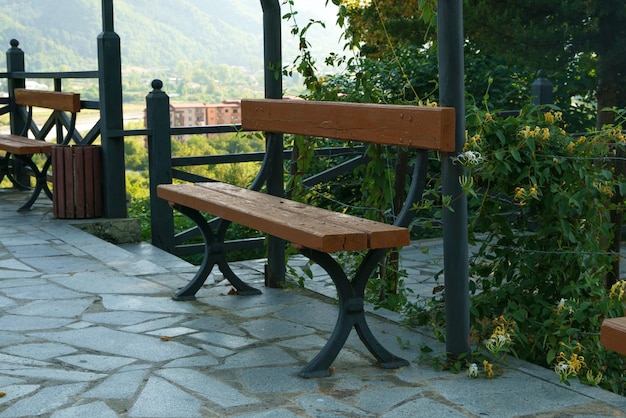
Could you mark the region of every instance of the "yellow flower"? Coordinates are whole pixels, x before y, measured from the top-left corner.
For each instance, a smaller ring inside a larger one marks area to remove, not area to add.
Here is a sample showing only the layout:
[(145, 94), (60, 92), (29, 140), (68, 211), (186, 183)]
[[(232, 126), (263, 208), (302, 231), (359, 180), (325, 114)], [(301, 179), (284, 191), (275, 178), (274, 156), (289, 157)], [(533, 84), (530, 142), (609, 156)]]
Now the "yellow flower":
[(626, 280), (621, 280), (613, 284), (613, 285), (610, 290), (609, 297), (610, 298), (615, 298), (620, 301), (624, 298), (624, 295), (626, 291)]
[(493, 364), (490, 363), (486, 360), (483, 361), (483, 366), (485, 374), (486, 374), (486, 378), (489, 379), (493, 378), (495, 374), (493, 368)]

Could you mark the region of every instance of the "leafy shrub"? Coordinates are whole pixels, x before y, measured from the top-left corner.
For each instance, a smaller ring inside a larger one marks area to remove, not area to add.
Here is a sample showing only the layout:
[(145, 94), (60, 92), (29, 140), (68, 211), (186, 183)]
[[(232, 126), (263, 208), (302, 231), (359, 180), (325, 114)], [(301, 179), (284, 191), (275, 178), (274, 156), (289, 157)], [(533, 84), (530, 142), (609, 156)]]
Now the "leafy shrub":
[(599, 345), (599, 331), (603, 318), (625, 315), (626, 299), (623, 294), (624, 281), (607, 290), (605, 277), (616, 255), (607, 250), (613, 231), (609, 215), (609, 209), (622, 210), (611, 206), (611, 197), (622, 184), (607, 162), (617, 146), (625, 144), (620, 128), (611, 127), (585, 136), (570, 136), (560, 125), (562, 114), (555, 109), (546, 111), (534, 106), (526, 106), (518, 117), (500, 118), (475, 108), (468, 113), (468, 135), (465, 152), (457, 159), (468, 167), (469, 176), (463, 180), (470, 197), (472, 218), (471, 227), (481, 245), (471, 264), (471, 320), (477, 342), (486, 339), (489, 332), (484, 325), (501, 316), (514, 320), (519, 331), (516, 335), (515, 354), (521, 358), (554, 368), (563, 382), (574, 376), (587, 383), (597, 383), (618, 393), (625, 393), (624, 357), (604, 349)]

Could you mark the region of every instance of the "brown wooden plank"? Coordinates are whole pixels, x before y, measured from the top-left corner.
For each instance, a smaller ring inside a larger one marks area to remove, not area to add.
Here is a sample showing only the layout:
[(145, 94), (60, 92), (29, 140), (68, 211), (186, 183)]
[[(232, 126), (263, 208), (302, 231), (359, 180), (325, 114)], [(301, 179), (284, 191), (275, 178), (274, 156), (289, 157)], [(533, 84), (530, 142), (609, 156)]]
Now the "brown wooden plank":
[(53, 147), (51, 155), (52, 172), (53, 194), (53, 212), (57, 217), (61, 217), (64, 213), (64, 202), (63, 189), (62, 185), (64, 181), (63, 177), (64, 175), (62, 168), (63, 160), (62, 151), (57, 147)]
[(86, 157), (83, 147), (77, 147), (72, 147), (74, 159), (75, 194), (75, 214), (76, 218), (81, 219), (88, 217), (86, 209), (87, 201), (87, 188), (89, 187), (86, 183), (86, 170), (88, 170), (88, 157)]
[(102, 148), (99, 146), (91, 146), (92, 151), (93, 155), (93, 161), (92, 159), (93, 166), (90, 171), (93, 175), (93, 189), (94, 195), (93, 199), (94, 209), (94, 217), (98, 217), (102, 216), (103, 212), (102, 189)]
[(94, 166), (94, 147), (90, 146), (75, 147), (83, 154), (84, 164), (83, 180), (84, 186), (84, 203), (85, 217), (92, 218), (95, 216), (95, 197)]
[(15, 102), (20, 105), (40, 107), (62, 111), (75, 112), (79, 112), (81, 108), (80, 101), (80, 94), (76, 93), (47, 91), (24, 89), (19, 88), (14, 90), (15, 98)]
[(291, 212), (282, 210), (280, 200), (287, 201), (279, 198), (269, 207), (261, 202), (253, 202), (215, 190), (196, 186), (191, 184), (178, 184), (174, 185), (158, 185), (156, 194), (161, 198), (252, 228), (306, 247), (326, 252), (335, 252), (345, 250), (360, 250), (368, 248), (367, 237), (365, 233), (349, 228), (304, 216), (296, 216)]
[(54, 144), (30, 138), (14, 135), (0, 135), (0, 149), (10, 152), (17, 155), (26, 155), (40, 153), (50, 153)]
[[(319, 208), (286, 199), (279, 199), (281, 211), (286, 211), (295, 216), (319, 220), (365, 233), (368, 237), (368, 248), (389, 248), (406, 246), (410, 244), (410, 234), (408, 229), (366, 219)], [(278, 198), (262, 193), (219, 182), (197, 183), (196, 186), (220, 191), (241, 199), (249, 200), (251, 204), (263, 204), (269, 208), (276, 207)]]
[(65, 211), (65, 217), (70, 219), (75, 218), (75, 183), (73, 165), (73, 152), (72, 147), (67, 146), (62, 148), (63, 156), (64, 183)]
[(406, 146), (424, 149), (451, 152), (455, 150), (455, 112), (454, 108), (353, 103), (341, 102), (322, 102), (299, 100), (273, 99), (241, 100), (242, 126), (243, 130), (252, 130), (287, 133), (338, 139), (362, 141), (381, 144)]
[(606, 348), (621, 354), (626, 355), (626, 317), (605, 319), (602, 324), (600, 335), (600, 343)]

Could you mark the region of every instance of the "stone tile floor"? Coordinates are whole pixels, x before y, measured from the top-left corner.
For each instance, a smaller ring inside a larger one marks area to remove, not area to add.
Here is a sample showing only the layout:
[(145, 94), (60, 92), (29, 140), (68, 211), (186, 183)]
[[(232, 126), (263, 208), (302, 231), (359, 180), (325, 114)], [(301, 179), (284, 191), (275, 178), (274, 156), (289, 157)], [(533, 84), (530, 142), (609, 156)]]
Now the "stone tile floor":
[[(336, 320), (334, 290), (322, 276), (307, 282), (307, 289), (263, 290), (263, 295), (251, 297), (228, 296), (229, 285), (212, 279), (193, 302), (174, 302), (170, 296), (192, 276), (196, 267), (144, 243), (115, 246), (52, 217), (49, 203), (40, 199), (31, 212), (20, 215), (14, 211), (25, 194), (2, 190), (0, 194), (0, 393), (0, 418), (9, 417), (354, 417), (520, 417), (615, 417), (626, 416), (626, 398), (605, 391), (576, 384), (569, 387), (559, 384), (553, 372), (512, 358), (503, 377), (493, 380), (471, 379), (418, 364), (422, 342), (439, 351), (444, 348), (431, 339), (428, 329), (405, 329), (382, 311), (367, 317), (375, 334), (385, 346), (413, 363), (396, 371), (373, 368), (373, 359), (353, 333), (337, 359), (332, 377), (306, 380), (295, 373), (321, 349)], [(406, 283), (422, 294), (432, 293), (433, 275), (441, 258), (441, 242), (427, 241), (410, 246), (403, 254), (403, 265), (410, 273)], [(246, 281), (262, 286), (263, 260), (238, 263), (235, 268)], [(425, 245), (431, 247), (428, 256), (417, 248)], [(301, 260), (293, 259), (292, 264), (297, 267)]]

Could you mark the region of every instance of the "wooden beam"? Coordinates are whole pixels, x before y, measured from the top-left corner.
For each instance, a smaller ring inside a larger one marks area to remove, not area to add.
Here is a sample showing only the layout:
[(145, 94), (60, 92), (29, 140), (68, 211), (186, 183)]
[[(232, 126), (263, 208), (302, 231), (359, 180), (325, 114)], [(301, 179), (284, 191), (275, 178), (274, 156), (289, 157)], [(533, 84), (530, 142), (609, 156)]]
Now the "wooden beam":
[(626, 355), (626, 317), (618, 317), (604, 320), (601, 327), (600, 338), (600, 343), (606, 348), (614, 351), (623, 355)]
[(277, 132), (346, 140), (351, 140), (390, 145), (406, 146), (416, 148), (452, 152), (455, 148), (455, 112), (453, 108), (336, 102), (325, 102), (279, 99), (246, 100), (241, 101), (242, 119), (242, 129), (252, 131)]
[(76, 93), (47, 91), (23, 89), (14, 89), (16, 104), (20, 105), (40, 107), (62, 111), (75, 112), (79, 112), (81, 108), (80, 101), (80, 94)]

